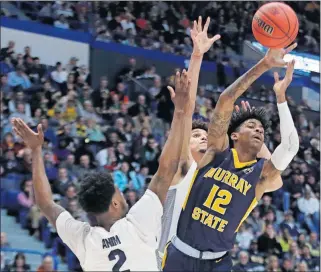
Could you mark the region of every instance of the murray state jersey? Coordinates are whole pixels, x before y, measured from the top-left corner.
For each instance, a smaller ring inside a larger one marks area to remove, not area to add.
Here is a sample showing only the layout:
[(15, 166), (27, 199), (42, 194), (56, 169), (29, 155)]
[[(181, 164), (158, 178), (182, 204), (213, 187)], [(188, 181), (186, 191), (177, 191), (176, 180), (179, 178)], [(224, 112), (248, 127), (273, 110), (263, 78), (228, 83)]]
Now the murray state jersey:
[(178, 223), (177, 236), (184, 242), (196, 249), (203, 251), (221, 252), (230, 250), (233, 247), (238, 229), (242, 223), (257, 204), (257, 200), (255, 196), (255, 189), (262, 171), (264, 159), (247, 162), (239, 162), (238, 156), (236, 150), (229, 148), (222, 152), (215, 154), (214, 160), (204, 167), (195, 171), (193, 179), (191, 183), (190, 190), (183, 205), (182, 211)]
[(163, 211), (162, 205), (157, 195), (148, 189), (143, 196), (129, 211), (125, 218), (119, 220), (111, 227), (110, 232), (101, 227), (92, 227), (87, 223), (81, 222), (76, 220), (66, 211), (60, 214), (56, 222), (57, 232), (63, 241), (74, 253), (77, 257), (84, 271), (158, 271), (156, 255), (157, 243), (157, 237)]

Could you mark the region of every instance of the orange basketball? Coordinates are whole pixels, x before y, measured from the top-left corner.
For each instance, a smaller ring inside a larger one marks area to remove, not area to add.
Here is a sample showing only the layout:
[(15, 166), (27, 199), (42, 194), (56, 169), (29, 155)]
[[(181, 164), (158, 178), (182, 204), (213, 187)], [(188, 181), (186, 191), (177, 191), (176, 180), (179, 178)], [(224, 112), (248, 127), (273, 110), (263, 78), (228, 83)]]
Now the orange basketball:
[(283, 3), (276, 2), (272, 2), (263, 5), (258, 9), (253, 18), (252, 23), (252, 30), (255, 38), (259, 42), (264, 46), (271, 48), (284, 48), (288, 46), (296, 39), (298, 32), (299, 28), (299, 24), (297, 16), (293, 9), (287, 5)]

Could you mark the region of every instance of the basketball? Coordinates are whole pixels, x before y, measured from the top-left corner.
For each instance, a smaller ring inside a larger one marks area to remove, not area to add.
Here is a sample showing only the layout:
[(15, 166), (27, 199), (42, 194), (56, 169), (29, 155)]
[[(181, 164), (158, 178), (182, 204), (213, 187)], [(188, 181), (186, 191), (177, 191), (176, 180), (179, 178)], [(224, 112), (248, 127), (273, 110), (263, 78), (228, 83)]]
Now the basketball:
[(276, 49), (280, 48), (284, 48), (288, 46), (296, 39), (298, 32), (299, 28), (299, 24), (298, 19), (296, 14), (291, 7), (283, 3), (275, 2), (265, 4), (258, 9), (253, 18), (252, 23), (252, 31), (256, 40), (266, 47)]

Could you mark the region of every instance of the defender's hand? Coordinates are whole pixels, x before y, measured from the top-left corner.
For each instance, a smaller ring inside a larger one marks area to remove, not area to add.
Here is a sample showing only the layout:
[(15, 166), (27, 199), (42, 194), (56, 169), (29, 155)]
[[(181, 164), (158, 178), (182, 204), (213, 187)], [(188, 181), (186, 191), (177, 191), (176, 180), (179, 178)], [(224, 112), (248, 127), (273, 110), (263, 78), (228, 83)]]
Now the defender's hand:
[(286, 54), (287, 54), (297, 47), (297, 43), (292, 44), (292, 45), (285, 49), (269, 49), (266, 54), (264, 58), (264, 61), (266, 65), (270, 68), (275, 67), (286, 67), (289, 63), (284, 61), (283, 59)]
[(285, 98), (285, 93), (292, 80), (293, 76), (295, 62), (293, 59), (288, 65), (285, 76), (282, 81), (279, 78), (279, 74), (276, 72), (274, 72), (274, 75), (275, 83), (273, 87), (273, 91), (274, 90), (277, 97), (284, 96)]
[(44, 141), (44, 134), (42, 129), (42, 125), (40, 123), (37, 127), (38, 133), (33, 132), (28, 126), (28, 125), (19, 118), (13, 118), (11, 121), (13, 128), (14, 132), (20, 137), (21, 137), (24, 142), (29, 148), (33, 150), (39, 147), (41, 147)]
[(194, 21), (194, 25), (192, 30), (191, 31), (191, 36), (193, 43), (193, 55), (197, 56), (201, 56), (208, 51), (215, 41), (219, 40), (221, 36), (220, 35), (216, 35), (212, 38), (208, 38), (208, 36), (207, 32), (210, 22), (210, 18), (208, 17), (203, 29), (202, 31), (202, 17), (200, 16), (199, 15), (198, 22)]
[[(250, 111), (255, 108), (253, 106), (252, 109), (248, 101), (241, 101), (241, 105), (242, 111), (248, 111), (248, 110)], [(237, 105), (236, 104), (234, 108), (236, 112), (240, 112), (241, 108), (240, 110), (240, 107)]]
[(194, 110), (195, 105), (195, 101), (192, 101), (190, 94), (190, 85), (191, 81), (188, 78), (186, 70), (184, 69), (181, 76), (179, 72), (176, 73), (175, 82), (175, 92), (173, 88), (169, 86), (167, 87), (170, 93), (171, 99), (173, 102), (175, 106), (175, 111), (180, 112), (186, 113), (193, 112)]

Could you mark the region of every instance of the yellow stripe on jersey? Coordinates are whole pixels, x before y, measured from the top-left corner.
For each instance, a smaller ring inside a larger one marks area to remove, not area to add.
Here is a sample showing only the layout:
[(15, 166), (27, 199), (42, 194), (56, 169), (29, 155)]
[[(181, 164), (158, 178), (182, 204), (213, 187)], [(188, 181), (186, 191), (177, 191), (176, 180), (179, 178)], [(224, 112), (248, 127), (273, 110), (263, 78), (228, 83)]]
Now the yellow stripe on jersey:
[(163, 258), (162, 259), (162, 263), (161, 265), (162, 271), (164, 267), (166, 262), (167, 254), (167, 249), (171, 242), (170, 240), (169, 243), (168, 241), (166, 245), (165, 245)]
[(235, 232), (238, 232), (239, 229), (242, 224), (246, 219), (254, 208), (258, 203), (257, 199), (256, 198), (255, 196), (254, 198), (246, 212), (240, 222)]
[(240, 162), (238, 156), (237, 151), (233, 148), (231, 149), (233, 157), (234, 165), (235, 168), (241, 168), (252, 165), (253, 164), (257, 162), (257, 160), (254, 160), (246, 162)]
[(188, 190), (185, 200), (183, 204), (182, 208), (184, 211), (189, 197), (190, 193), (191, 190), (197, 175), (199, 171), (199, 169), (197, 169), (196, 171), (195, 169), (195, 173), (194, 171), (193, 177)]

